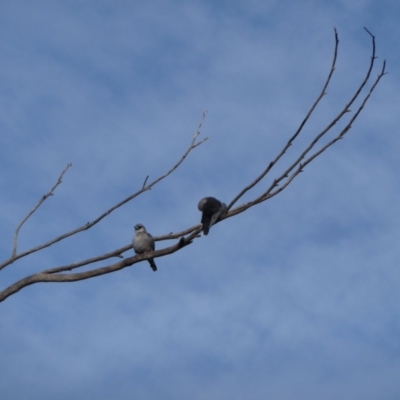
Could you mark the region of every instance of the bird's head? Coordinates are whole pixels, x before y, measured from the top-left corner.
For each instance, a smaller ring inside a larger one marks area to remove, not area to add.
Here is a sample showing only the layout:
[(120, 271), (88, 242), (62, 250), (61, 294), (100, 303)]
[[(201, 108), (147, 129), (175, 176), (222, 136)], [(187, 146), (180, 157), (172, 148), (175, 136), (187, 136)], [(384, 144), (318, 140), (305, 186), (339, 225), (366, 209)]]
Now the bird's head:
[(143, 225), (139, 223), (137, 224), (136, 224), (134, 228), (135, 228), (135, 232), (146, 232), (144, 225)]

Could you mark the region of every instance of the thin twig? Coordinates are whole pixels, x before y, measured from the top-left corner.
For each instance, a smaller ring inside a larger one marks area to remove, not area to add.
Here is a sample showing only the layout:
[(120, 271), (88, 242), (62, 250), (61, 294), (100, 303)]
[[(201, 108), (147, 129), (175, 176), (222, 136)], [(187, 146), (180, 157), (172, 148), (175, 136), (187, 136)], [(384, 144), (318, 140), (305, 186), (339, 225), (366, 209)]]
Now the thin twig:
[[(275, 187), (284, 179), (285, 179), (296, 166), (299, 165), (304, 158), (325, 134), (330, 131), (343, 116), (348, 113), (351, 106), (356, 100), (367, 83), (370, 77), (371, 73), (373, 69), (375, 58), (375, 38), (372, 34), (372, 54), (370, 63), (365, 77), (353, 96), (338, 115), (328, 124), (326, 128), (322, 130), (306, 148), (300, 155), (283, 173), (280, 177), (275, 180), (273, 185), (271, 185), (270, 189), (265, 192), (264, 196), (267, 194)], [(365, 102), (369, 99), (370, 94), (368, 94), (364, 100), (361, 107), (355, 114), (351, 120), (350, 126), (351, 124), (357, 117), (361, 111)], [(371, 91), (374, 89), (377, 83), (377, 81), (372, 87)], [(381, 76), (377, 79), (380, 80)], [(304, 167), (305, 163), (302, 164)]]
[(116, 257), (123, 258), (122, 253), (130, 249), (132, 249), (132, 245), (128, 245), (121, 248), (105, 254), (87, 259), (67, 265), (53, 268), (42, 271), (42, 273), (47, 274), (59, 273), (62, 272), (69, 271), (94, 263), (108, 259)]
[(147, 175), (142, 186), (142, 189), (145, 188), (147, 181), (149, 177), (149, 175)]
[(12, 258), (16, 258), (15, 257), (17, 253), (18, 239), (18, 235), (20, 230), (23, 225), (30, 217), (40, 206), (47, 198), (53, 195), (53, 193), (58, 186), (62, 183), (62, 179), (67, 170), (73, 165), (70, 162), (64, 169), (61, 173), (57, 181), (53, 187), (52, 187), (48, 193), (43, 196), (42, 197), (36, 205), (27, 215), (21, 222), (16, 229), (14, 236), (13, 245)]
[(272, 168), (281, 158), (286, 152), (300, 133), (312, 114), (315, 109), (323, 97), (326, 93), (326, 90), (331, 80), (331, 78), (335, 70), (335, 68), (337, 57), (339, 40), (336, 28), (334, 28), (335, 43), (334, 50), (334, 54), (330, 70), (324, 85), (319, 95), (303, 120), (294, 134), (289, 140), (280, 153), (276, 157), (258, 177), (250, 184), (243, 189), (228, 205), (227, 210), (231, 209), (231, 208), (246, 192), (252, 188), (265, 177)]

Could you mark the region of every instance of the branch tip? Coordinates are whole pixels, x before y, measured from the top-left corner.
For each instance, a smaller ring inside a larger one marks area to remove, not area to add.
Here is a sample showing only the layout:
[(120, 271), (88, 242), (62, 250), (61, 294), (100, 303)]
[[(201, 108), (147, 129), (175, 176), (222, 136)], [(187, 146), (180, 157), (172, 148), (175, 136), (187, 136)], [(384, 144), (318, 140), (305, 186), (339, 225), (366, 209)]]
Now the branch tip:
[(375, 37), (365, 26), (364, 29), (374, 40), (375, 38)]

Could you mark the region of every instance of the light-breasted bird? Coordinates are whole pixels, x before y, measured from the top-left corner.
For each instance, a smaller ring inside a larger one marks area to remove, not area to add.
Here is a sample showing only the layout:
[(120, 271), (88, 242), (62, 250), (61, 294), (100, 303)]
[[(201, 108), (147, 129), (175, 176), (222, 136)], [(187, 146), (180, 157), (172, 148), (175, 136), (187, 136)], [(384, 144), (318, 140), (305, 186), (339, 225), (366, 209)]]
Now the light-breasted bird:
[[(147, 233), (145, 226), (139, 223), (135, 225), (135, 232), (132, 243), (133, 244), (133, 248), (136, 254), (142, 254), (148, 252), (155, 251), (155, 243), (153, 238), (151, 234)], [(157, 271), (156, 264), (152, 258), (148, 260), (153, 271)]]
[(212, 225), (217, 221), (220, 216), (227, 208), (226, 204), (213, 197), (204, 197), (198, 204), (198, 208), (202, 213), (201, 223), (203, 224), (203, 231), (204, 235), (207, 235)]

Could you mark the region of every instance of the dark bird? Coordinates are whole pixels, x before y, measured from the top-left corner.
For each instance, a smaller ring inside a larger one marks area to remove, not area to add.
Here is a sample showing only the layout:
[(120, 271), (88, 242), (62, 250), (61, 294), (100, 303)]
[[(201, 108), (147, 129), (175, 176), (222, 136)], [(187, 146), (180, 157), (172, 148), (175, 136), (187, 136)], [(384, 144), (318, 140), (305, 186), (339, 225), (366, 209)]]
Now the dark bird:
[[(143, 225), (139, 223), (139, 224), (135, 225), (135, 233), (132, 242), (134, 250), (136, 254), (144, 254), (142, 253), (150, 252), (155, 250), (155, 243), (152, 235), (148, 233)], [(157, 271), (156, 264), (152, 258), (148, 260), (153, 271)]]
[(227, 206), (214, 197), (204, 197), (198, 204), (198, 208), (202, 213), (201, 222), (203, 226), (203, 231), (204, 235), (207, 235), (212, 225), (217, 221), (223, 211), (224, 212), (226, 210)]

